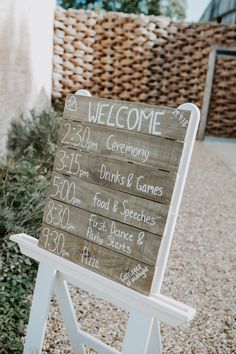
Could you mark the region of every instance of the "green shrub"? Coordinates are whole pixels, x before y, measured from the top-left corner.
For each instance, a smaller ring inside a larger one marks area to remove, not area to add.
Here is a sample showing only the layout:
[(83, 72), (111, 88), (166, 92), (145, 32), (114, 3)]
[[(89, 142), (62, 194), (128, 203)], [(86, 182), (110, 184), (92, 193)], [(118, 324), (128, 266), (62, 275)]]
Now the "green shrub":
[(0, 257), (1, 274), (0, 283), (1, 281), (0, 296), (0, 353), (23, 353), (23, 348), (21, 338), (23, 337), (29, 314), (30, 305), (28, 296), (33, 293), (33, 286), (36, 273), (36, 264), (28, 258), (21, 255), (16, 244), (14, 244), (4, 239), (2, 246)]
[(0, 185), (0, 234), (4, 236), (13, 233), (19, 233), (24, 232), (37, 236), (38, 227), (42, 218), (42, 214), (43, 200), (45, 196), (45, 190), (47, 186), (47, 178), (39, 173), (40, 167), (42, 166), (35, 166), (27, 160), (22, 159), (16, 162), (12, 162), (7, 164), (1, 168)]
[(60, 120), (60, 114), (54, 112), (48, 113), (44, 112), (41, 114), (36, 116), (33, 112), (31, 119), (26, 119), (22, 118), (20, 122), (17, 121), (13, 122), (9, 132), (8, 147), (9, 152), (7, 157), (15, 160), (15, 161), (24, 159), (33, 165), (40, 168), (39, 172), (46, 176), (48, 171), (49, 173), (52, 167), (56, 145)]
[(22, 353), (23, 349), (22, 340), (28, 320), (30, 305), (29, 296), (33, 293), (34, 282), (37, 266), (35, 262), (21, 254), (17, 245), (9, 241), (9, 235), (15, 233), (26, 233), (37, 237), (41, 222), (45, 196), (52, 168), (60, 119), (59, 115), (52, 112), (48, 114), (33, 115), (29, 120), (22, 119), (13, 123), (9, 132), (8, 143), (9, 153), (5, 161), (0, 163), (0, 285), (0, 353)]

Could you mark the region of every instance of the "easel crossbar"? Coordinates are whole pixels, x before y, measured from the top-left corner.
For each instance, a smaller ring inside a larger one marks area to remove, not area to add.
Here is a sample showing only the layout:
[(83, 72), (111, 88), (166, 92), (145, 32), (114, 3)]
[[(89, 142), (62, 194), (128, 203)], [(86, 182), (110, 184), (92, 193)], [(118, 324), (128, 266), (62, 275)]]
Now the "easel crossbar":
[(68, 282), (80, 287), (87, 291), (91, 292), (116, 305), (130, 312), (137, 311), (155, 318), (164, 322), (172, 326), (182, 325), (192, 320), (196, 313), (195, 309), (160, 294), (146, 296), (133, 290), (114, 282), (111, 280), (55, 255), (37, 246), (38, 242), (35, 238), (25, 234), (19, 234), (17, 235), (12, 235), (10, 239), (18, 244), (22, 253), (58, 271), (60, 277)]

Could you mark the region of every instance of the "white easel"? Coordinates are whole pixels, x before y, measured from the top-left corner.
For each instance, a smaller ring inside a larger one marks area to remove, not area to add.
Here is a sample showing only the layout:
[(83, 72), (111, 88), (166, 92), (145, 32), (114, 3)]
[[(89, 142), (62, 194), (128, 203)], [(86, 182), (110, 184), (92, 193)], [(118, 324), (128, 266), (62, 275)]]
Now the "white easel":
[[(177, 217), (194, 143), (200, 116), (199, 110), (194, 104), (186, 103), (177, 108), (191, 111), (191, 116), (186, 136), (177, 178), (174, 189), (169, 212), (157, 261), (157, 270), (153, 282), (150, 296), (145, 296), (137, 292), (53, 254), (37, 246), (38, 242), (35, 238), (24, 234), (12, 235), (11, 240), (17, 242), (22, 253), (34, 259), (39, 262), (39, 267), (30, 316), (24, 350), (24, 354), (41, 354), (48, 313), (53, 290), (57, 298), (61, 314), (69, 336), (74, 354), (85, 354), (84, 344), (103, 354), (162, 354), (159, 320), (173, 326), (189, 323), (195, 315), (195, 309), (160, 294), (160, 292)], [(80, 329), (76, 319), (75, 313), (68, 289), (67, 282), (86, 290), (130, 312), (128, 324), (121, 353)], [(81, 90), (76, 94), (90, 95), (87, 91)]]

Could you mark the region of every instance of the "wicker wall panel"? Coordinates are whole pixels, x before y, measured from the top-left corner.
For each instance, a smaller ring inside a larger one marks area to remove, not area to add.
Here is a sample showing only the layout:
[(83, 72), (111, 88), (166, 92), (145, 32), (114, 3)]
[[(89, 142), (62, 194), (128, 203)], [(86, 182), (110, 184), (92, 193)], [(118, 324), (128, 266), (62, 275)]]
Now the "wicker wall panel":
[[(55, 18), (54, 54), (53, 101), (63, 103), (68, 92), (76, 92), (79, 88), (89, 89), (93, 95), (98, 95), (103, 97), (145, 102), (151, 104), (166, 105), (175, 107), (185, 102), (191, 102), (201, 107), (203, 99), (206, 73), (211, 45), (216, 44), (231, 47), (236, 46), (236, 26), (225, 26), (213, 23), (204, 24), (200, 23), (196, 24), (174, 23), (167, 18), (162, 17), (113, 13), (87, 11), (57, 8)], [(210, 121), (215, 118), (210, 117), (207, 131), (211, 133)], [(217, 97), (214, 103), (217, 107)]]
[(212, 92), (210, 105), (209, 109), (208, 122), (206, 128), (206, 132), (217, 136), (236, 137), (236, 57), (222, 56), (217, 56), (215, 68), (215, 72), (213, 84), (213, 88)]

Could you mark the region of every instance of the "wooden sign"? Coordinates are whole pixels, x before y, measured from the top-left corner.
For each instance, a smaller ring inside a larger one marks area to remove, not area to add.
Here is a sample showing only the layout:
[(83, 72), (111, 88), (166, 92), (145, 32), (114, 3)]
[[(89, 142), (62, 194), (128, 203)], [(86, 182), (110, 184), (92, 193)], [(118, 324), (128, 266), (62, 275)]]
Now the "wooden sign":
[(76, 263), (144, 294), (149, 294), (155, 269), (158, 252), (165, 227), (177, 174), (190, 115), (190, 112), (143, 104), (74, 95), (69, 95), (66, 101), (63, 119), (60, 130), (52, 177), (48, 192), (39, 242), (39, 246), (59, 256)]

